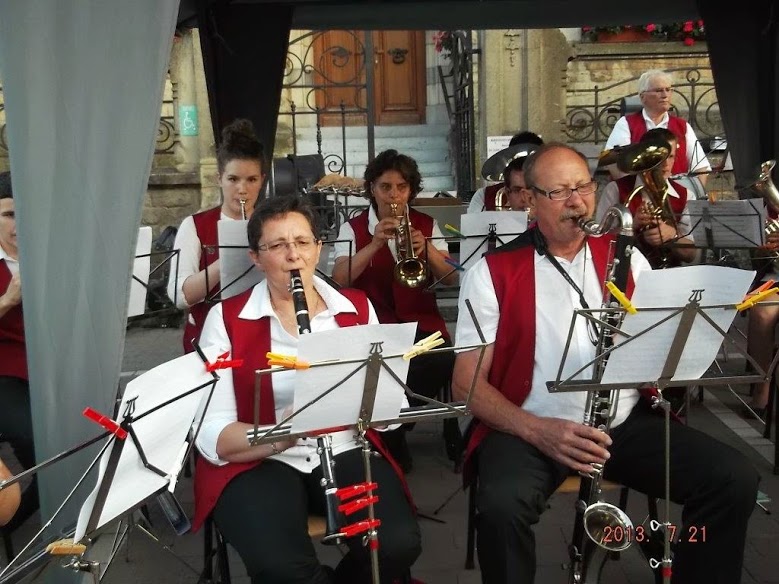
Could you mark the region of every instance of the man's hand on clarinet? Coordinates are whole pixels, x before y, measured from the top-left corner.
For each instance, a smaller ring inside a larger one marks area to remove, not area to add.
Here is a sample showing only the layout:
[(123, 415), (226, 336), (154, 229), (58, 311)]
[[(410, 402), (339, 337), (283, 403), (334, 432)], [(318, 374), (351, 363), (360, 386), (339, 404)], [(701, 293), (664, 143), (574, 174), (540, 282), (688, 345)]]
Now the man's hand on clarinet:
[(538, 418), (534, 428), (531, 443), (539, 449), (544, 454), (578, 472), (590, 473), (593, 469), (591, 465), (595, 463), (604, 464), (610, 455), (606, 447), (611, 446), (612, 440), (608, 435), (592, 427), (579, 423), (556, 418)]

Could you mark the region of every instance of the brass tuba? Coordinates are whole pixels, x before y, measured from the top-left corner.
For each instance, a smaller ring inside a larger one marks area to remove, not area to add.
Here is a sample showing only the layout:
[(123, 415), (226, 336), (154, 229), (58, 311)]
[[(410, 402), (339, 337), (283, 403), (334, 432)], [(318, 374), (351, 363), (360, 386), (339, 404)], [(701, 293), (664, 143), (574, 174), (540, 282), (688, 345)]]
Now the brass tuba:
[[(771, 172), (776, 164), (776, 160), (769, 160), (762, 163), (760, 167), (760, 174), (756, 182), (750, 185), (748, 189), (763, 198), (767, 206), (776, 213), (779, 213), (779, 191), (773, 182), (771, 176)], [(765, 229), (766, 235), (770, 235), (779, 231), (779, 219), (775, 220), (769, 220)]]
[(668, 203), (668, 184), (663, 174), (663, 163), (671, 153), (670, 145), (662, 140), (647, 142), (642, 142), (623, 148), (618, 151), (616, 164), (618, 169), (626, 174), (639, 175), (644, 184), (634, 189), (624, 205), (629, 205), (634, 196), (639, 195), (645, 192), (648, 196), (649, 202), (645, 204), (650, 214), (659, 220), (667, 223), (673, 227), (677, 227), (677, 220)]
[(495, 211), (508, 211), (512, 210), (508, 200), (508, 194), (507, 189), (504, 185), (496, 192), (495, 199)]
[(411, 226), (409, 218), (408, 204), (402, 214), (398, 214), (398, 205), (390, 202), (391, 214), (400, 222), (395, 234), (397, 261), (394, 268), (394, 277), (400, 284), (409, 288), (417, 288), (427, 280), (427, 263), (415, 256), (411, 234)]

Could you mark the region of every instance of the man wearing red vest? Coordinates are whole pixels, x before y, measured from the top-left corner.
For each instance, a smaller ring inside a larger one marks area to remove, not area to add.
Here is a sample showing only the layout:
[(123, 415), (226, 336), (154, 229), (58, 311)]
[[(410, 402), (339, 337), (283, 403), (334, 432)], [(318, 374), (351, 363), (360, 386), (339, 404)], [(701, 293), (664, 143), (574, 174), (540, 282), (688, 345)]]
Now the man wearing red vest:
[(662, 164), (662, 174), (668, 190), (666, 203), (674, 217), (675, 225), (668, 221), (659, 220), (650, 212), (652, 200), (645, 187), (633, 196), (635, 189), (644, 185), (640, 175), (627, 175), (606, 185), (598, 201), (596, 215), (597, 220), (601, 220), (609, 208), (617, 204), (627, 205), (633, 216), (638, 246), (654, 268), (679, 266), (683, 262), (695, 261), (696, 251), (693, 247), (684, 247), (695, 243), (690, 234), (691, 226), (687, 203), (689, 197), (696, 198), (693, 194), (677, 182), (670, 179), (678, 147), (678, 143), (674, 134), (669, 130), (662, 128), (655, 128), (644, 135), (640, 142), (651, 142), (658, 139), (667, 142), (670, 148), (670, 154)]
[[(10, 172), (5, 172), (0, 175), (0, 432), (3, 440), (9, 442), (17, 459), (25, 469), (36, 465), (35, 457), (23, 316), (21, 287), (14, 203)], [(33, 478), (33, 482), (24, 492), (20, 510), (12, 522), (4, 528), (11, 531), (38, 508), (38, 498), (37, 479)]]
[[(488, 344), (481, 368), (477, 368), (479, 350), (458, 353), (453, 379), (454, 397), (464, 399), (476, 375), (471, 407), (476, 420), (468, 450), (467, 471), (478, 472), (477, 508), (478, 550), (483, 582), (490, 584), (533, 583), (536, 555), (533, 527), (546, 507), (547, 499), (571, 472), (590, 472), (594, 463), (604, 464), (605, 478), (659, 497), (664, 489), (663, 417), (656, 415), (635, 390), (622, 390), (610, 435), (582, 423), (586, 398), (582, 392), (548, 393), (545, 381), (556, 378), (575, 308), (601, 306), (602, 289), (610, 248), (608, 238), (587, 238), (577, 225), (577, 219), (593, 215), (596, 184), (591, 178), (585, 157), (563, 144), (548, 144), (532, 155), (524, 166), (536, 209), (537, 224), (516, 239), (483, 258), (467, 274), (462, 285), (457, 328), (457, 346), (480, 342), (465, 302), (470, 302)], [(709, 582), (734, 583), (740, 580), (747, 523), (755, 502), (759, 474), (741, 453), (691, 428), (674, 423), (671, 433), (671, 469), (671, 499), (685, 506), (680, 534), (705, 525), (708, 533), (717, 533), (704, 543), (691, 543), (683, 537), (675, 548), (674, 582)], [(563, 375), (571, 375), (595, 356), (595, 345), (586, 324), (577, 319)], [(630, 256), (632, 277), (650, 268), (638, 251)], [(626, 292), (631, 294), (633, 281), (629, 279)]]
[[(445, 323), (438, 309), (435, 293), (426, 289), (433, 281), (441, 279), (444, 284), (456, 284), (458, 275), (448, 263), (448, 247), (435, 219), (408, 206), (422, 189), (422, 182), (416, 161), (392, 149), (379, 154), (367, 167), (365, 173), (365, 190), (371, 195), (369, 208), (342, 226), (335, 249), (335, 261), (332, 277), (336, 282), (365, 291), (374, 307), (381, 323), (418, 322), (417, 341), (439, 330), (449, 343), (449, 335)], [(449, 380), (453, 361), (451, 352), (420, 356), (412, 360), (406, 383), (415, 393), (434, 397)], [(411, 245), (416, 256), (425, 262), (429, 271), (422, 284), (412, 288), (401, 284), (394, 276), (398, 253), (395, 239), (400, 220), (408, 207)], [(406, 444), (404, 429), (385, 434), (385, 443), (407, 473), (413, 463)]]
[[(647, 131), (654, 128), (666, 128), (677, 136), (678, 144), (678, 151), (672, 173), (677, 174), (699, 171), (705, 172), (711, 170), (708, 160), (690, 124), (681, 118), (669, 114), (673, 92), (672, 79), (670, 75), (660, 70), (650, 70), (641, 75), (638, 86), (638, 94), (643, 107), (641, 111), (621, 117), (616, 123), (606, 143), (605, 150), (638, 142)], [(615, 179), (623, 175), (613, 166), (609, 169)], [(697, 177), (705, 187), (706, 175), (702, 174)]]

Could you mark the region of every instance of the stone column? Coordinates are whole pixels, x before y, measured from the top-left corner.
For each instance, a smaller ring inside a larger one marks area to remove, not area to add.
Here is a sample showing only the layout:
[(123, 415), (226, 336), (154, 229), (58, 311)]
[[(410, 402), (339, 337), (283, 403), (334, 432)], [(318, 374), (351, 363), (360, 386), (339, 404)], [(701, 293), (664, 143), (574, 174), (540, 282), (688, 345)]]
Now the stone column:
[(192, 36), (194, 82), (196, 89), (196, 103), (199, 115), (199, 130), (198, 143), (200, 160), (199, 164), (201, 191), (202, 195), (200, 209), (207, 209), (221, 204), (221, 192), (217, 183), (217, 164), (215, 152), (215, 141), (213, 133), (204, 68), (198, 29), (192, 29)]

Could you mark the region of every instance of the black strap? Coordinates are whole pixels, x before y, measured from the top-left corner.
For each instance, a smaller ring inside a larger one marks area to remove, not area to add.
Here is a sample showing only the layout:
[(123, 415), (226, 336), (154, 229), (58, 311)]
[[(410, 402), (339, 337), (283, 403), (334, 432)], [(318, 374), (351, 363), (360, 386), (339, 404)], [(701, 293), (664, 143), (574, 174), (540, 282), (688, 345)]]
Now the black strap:
[(533, 229), (533, 244), (538, 254), (545, 256), (548, 260), (563, 277), (579, 296), (580, 304), (585, 310), (589, 310), (589, 306), (580, 287), (576, 284), (570, 276), (562, 267), (557, 260), (549, 251), (544, 236), (538, 229)]

